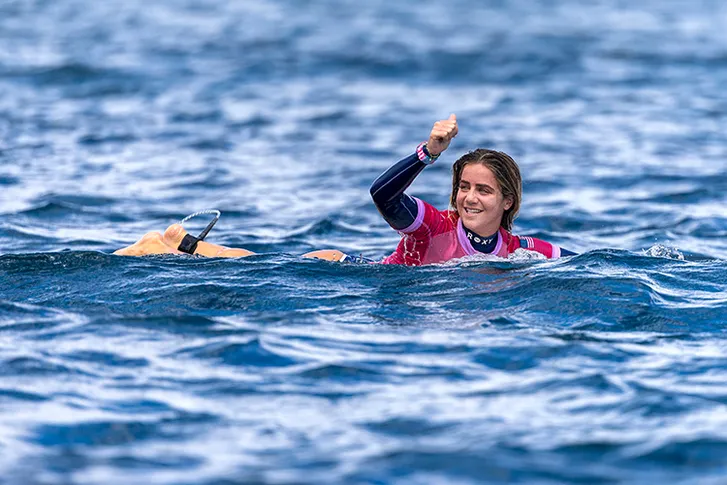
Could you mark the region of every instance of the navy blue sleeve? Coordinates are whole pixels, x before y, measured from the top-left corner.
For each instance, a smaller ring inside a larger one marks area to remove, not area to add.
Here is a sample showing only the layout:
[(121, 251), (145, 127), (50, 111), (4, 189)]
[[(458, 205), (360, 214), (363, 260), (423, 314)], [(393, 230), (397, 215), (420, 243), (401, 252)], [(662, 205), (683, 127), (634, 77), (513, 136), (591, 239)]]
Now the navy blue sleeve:
[(577, 253), (573, 252), (563, 248), (560, 248), (561, 254), (561, 256), (570, 256), (577, 255)]
[(370, 192), (377, 209), (392, 228), (399, 230), (407, 228), (415, 221), (417, 214), (417, 202), (404, 192), (427, 165), (420, 160), (415, 153), (395, 164), (375, 180), (370, 188)]

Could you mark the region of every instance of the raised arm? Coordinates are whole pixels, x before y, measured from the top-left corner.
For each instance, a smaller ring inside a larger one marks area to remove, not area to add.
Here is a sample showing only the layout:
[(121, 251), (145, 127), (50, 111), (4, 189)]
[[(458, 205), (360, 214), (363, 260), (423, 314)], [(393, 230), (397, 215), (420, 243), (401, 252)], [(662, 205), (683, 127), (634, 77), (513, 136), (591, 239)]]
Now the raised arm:
[(404, 229), (412, 224), (417, 216), (417, 203), (404, 192), (427, 165), (433, 163), (448, 146), (458, 132), (456, 116), (452, 114), (449, 119), (437, 121), (431, 130), (428, 141), (419, 145), (415, 153), (398, 162), (375, 180), (371, 186), (370, 193), (377, 208), (389, 225), (393, 228), (399, 230)]

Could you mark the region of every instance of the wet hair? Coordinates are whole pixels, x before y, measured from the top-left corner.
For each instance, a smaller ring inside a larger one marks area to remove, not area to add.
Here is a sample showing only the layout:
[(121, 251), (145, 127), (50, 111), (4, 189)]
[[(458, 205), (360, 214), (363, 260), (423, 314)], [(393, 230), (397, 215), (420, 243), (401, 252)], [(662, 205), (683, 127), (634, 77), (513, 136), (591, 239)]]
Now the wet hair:
[(522, 197), (522, 180), (518, 165), (511, 157), (503, 152), (486, 149), (477, 149), (464, 155), (453, 164), (452, 190), (450, 201), (451, 207), (456, 210), (456, 201), (462, 174), (464, 167), (470, 164), (479, 163), (490, 169), (493, 173), (504, 198), (511, 198), (512, 206), (504, 212), (500, 224), (506, 230), (511, 231), (513, 222), (519, 210)]

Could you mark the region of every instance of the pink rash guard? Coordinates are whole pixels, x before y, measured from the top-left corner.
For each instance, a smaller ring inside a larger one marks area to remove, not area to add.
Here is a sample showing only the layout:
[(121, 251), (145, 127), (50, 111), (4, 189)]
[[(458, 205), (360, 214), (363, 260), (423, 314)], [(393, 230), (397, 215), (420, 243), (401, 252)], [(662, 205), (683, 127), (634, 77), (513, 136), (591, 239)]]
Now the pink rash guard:
[[(417, 213), (414, 222), (409, 226), (399, 231), (403, 236), (395, 252), (383, 260), (382, 264), (402, 264), (412, 266), (439, 263), (469, 255), (482, 254), (475, 250), (468, 239), (457, 211), (440, 211), (431, 205), (416, 198), (412, 198), (417, 203)], [(494, 249), (490, 254), (505, 258), (519, 248), (535, 251), (550, 259), (562, 256), (560, 247), (536, 238), (515, 236), (501, 227), (497, 233), (498, 240)]]

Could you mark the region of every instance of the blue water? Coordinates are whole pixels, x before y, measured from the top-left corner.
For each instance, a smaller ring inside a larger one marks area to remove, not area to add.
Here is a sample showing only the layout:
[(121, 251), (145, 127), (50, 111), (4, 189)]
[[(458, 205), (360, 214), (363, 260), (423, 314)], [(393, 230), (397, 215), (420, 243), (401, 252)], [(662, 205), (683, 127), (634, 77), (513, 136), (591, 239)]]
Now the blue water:
[[(719, 484), (727, 482), (727, 52), (727, 5), (717, 1), (474, 1), (176, 1), (4, 0), (0, 10), (0, 484), (299, 484), (638, 483)], [(297, 255), (318, 248), (336, 248), (378, 260), (393, 251), (399, 236), (385, 225), (368, 197), (368, 185), (389, 165), (412, 152), (435, 121), (456, 112), (461, 132), (447, 153), (417, 179), (409, 192), (444, 208), (449, 198), (449, 166), (459, 154), (480, 145), (505, 150), (519, 162), (525, 179), (523, 208), (514, 232), (550, 240), (581, 255), (556, 261), (478, 259), (420, 268), (336, 264), (302, 260)], [(224, 212), (208, 240), (259, 252), (255, 257), (230, 260), (173, 257), (121, 258), (109, 253), (206, 207)]]

